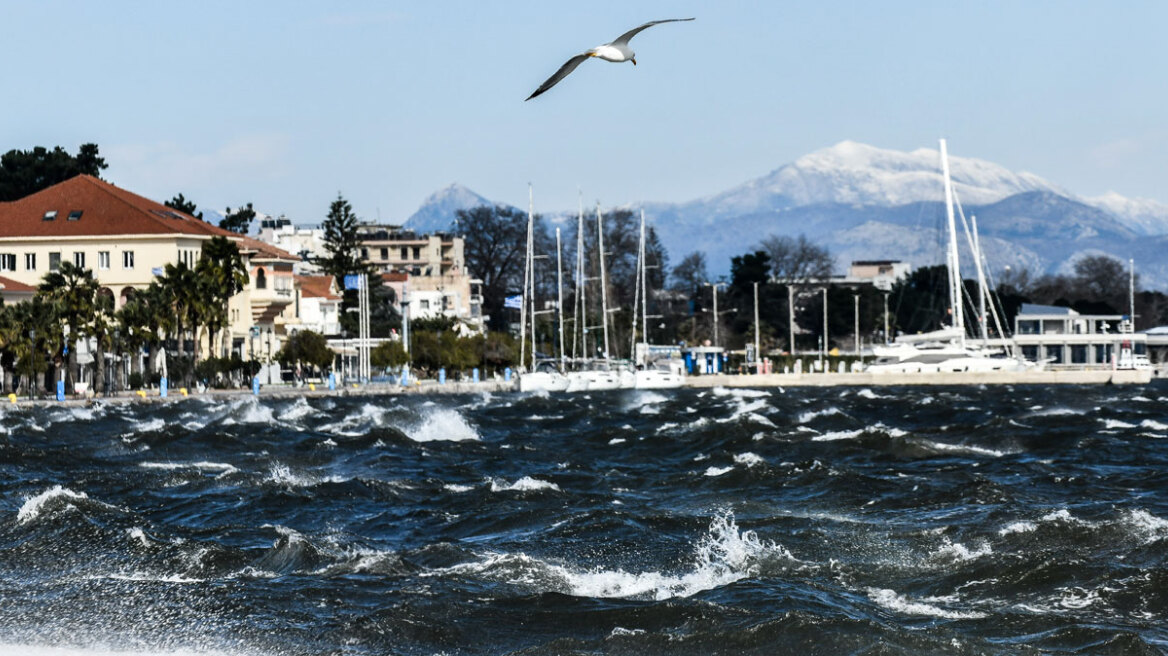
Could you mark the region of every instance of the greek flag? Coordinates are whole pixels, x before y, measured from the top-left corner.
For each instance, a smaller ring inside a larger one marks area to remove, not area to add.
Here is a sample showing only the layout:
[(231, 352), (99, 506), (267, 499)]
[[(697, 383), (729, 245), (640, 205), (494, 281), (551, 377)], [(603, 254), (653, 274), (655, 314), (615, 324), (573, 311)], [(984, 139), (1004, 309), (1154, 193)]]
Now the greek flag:
[(515, 295), (506, 297), (504, 305), (505, 309), (506, 308), (522, 309), (522, 295)]

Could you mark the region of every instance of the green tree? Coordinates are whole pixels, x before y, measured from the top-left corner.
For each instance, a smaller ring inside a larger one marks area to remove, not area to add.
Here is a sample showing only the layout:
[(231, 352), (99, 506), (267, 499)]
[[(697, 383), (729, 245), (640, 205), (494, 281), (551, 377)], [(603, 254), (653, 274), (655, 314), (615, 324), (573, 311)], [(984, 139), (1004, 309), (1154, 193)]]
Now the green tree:
[(78, 340), (91, 334), (96, 310), (96, 298), (99, 286), (91, 270), (79, 268), (71, 262), (62, 262), (60, 269), (45, 274), (38, 289), (38, 293), (45, 296), (55, 307), (58, 314), (68, 328), (68, 336), (62, 343), (62, 350), (68, 352), (61, 354), (67, 362), (68, 379), (65, 387), (70, 390), (79, 377), (79, 369), (77, 363), (76, 344)]
[(197, 273), (207, 284), (207, 299), (211, 306), (206, 313), (208, 333), (212, 342), (218, 333), (222, 336), (219, 357), (226, 357), (230, 347), (229, 303), (231, 298), (245, 288), (249, 281), (248, 271), (244, 264), (237, 245), (226, 237), (218, 236), (213, 238), (203, 248), (200, 260), (196, 267)]
[(399, 367), (410, 362), (410, 355), (405, 350), (401, 341), (385, 341), (380, 344), (371, 351), (370, 355), (370, 359), (372, 366), (383, 370), (387, 368), (395, 367)]
[(336, 353), (330, 349), (324, 336), (308, 329), (291, 334), (287, 339), (282, 349), (275, 354), (275, 359), (287, 368), (306, 364), (320, 371), (325, 371), (332, 365)]
[(325, 220), (322, 224), (326, 256), (316, 262), (326, 274), (334, 276), (338, 288), (344, 289), (344, 276), (367, 271), (365, 264), (359, 257), (361, 243), (359, 233), (359, 220), (352, 210), (351, 204), (338, 193), (337, 199), (332, 202)]
[(101, 170), (108, 168), (105, 160), (98, 155), (97, 144), (88, 143), (81, 146), (77, 155), (73, 156), (59, 146), (51, 150), (38, 146), (29, 151), (11, 150), (0, 156), (0, 202), (14, 201), (81, 174), (99, 176)]
[(246, 206), (242, 206), (234, 210), (229, 207), (225, 209), (225, 216), (219, 223), (220, 228), (239, 234), (246, 234), (248, 231), (252, 222), (256, 216), (252, 203), (248, 202)]
[[(507, 296), (521, 292), (526, 248), (527, 214), (514, 208), (499, 206), (480, 206), (467, 210), (456, 211), (459, 230), (465, 237), (464, 253), (467, 270), (473, 278), (482, 280), (483, 311), (490, 317), (491, 330), (505, 330), (515, 315), (503, 308)], [(541, 217), (536, 215), (534, 230), (537, 254), (548, 253), (547, 245), (551, 243)]]
[(172, 199), (164, 203), (166, 206), (202, 220), (203, 216), (203, 212), (197, 212), (197, 208), (195, 203), (184, 198), (183, 194), (179, 193)]

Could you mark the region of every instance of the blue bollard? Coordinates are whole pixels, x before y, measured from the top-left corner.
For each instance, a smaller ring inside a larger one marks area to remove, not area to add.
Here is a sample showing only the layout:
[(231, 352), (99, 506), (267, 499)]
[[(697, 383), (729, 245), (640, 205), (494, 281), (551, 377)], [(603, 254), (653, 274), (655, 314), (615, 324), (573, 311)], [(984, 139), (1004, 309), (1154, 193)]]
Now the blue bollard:
[(440, 385), (445, 385), (446, 381), (446, 372), (445, 368), (440, 368), (438, 380)]
[(509, 367), (504, 369), (504, 379), (506, 382), (510, 382), (512, 377), (512, 371)]
[(328, 390), (336, 390), (336, 380), (335, 373), (330, 372), (328, 378)]
[(409, 384), (409, 376), (408, 369), (403, 366), (399, 382), (401, 386), (405, 386)]
[(253, 394), (258, 396), (260, 391), (260, 382), (258, 376), (253, 377), (252, 384), (252, 388)]
[(165, 376), (160, 379), (160, 397), (165, 399), (168, 395), (168, 380)]
[(473, 372), (473, 382), (476, 383), (480, 382), (480, 378), (479, 369), (474, 367)]
[(56, 401), (65, 401), (65, 385), (64, 381), (58, 380), (56, 386)]

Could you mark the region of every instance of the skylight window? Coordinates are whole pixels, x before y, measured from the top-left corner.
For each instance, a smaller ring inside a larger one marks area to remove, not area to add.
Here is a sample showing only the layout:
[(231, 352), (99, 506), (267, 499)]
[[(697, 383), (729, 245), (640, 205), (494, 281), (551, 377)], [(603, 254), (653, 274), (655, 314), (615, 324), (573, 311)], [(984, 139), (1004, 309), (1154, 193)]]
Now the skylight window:
[(77, 221), (82, 217), (83, 210), (74, 210), (69, 213), (67, 220), (69, 221)]
[(43, 216), (43, 221), (52, 221), (56, 219), (58, 212), (55, 210), (50, 210), (45, 212)]

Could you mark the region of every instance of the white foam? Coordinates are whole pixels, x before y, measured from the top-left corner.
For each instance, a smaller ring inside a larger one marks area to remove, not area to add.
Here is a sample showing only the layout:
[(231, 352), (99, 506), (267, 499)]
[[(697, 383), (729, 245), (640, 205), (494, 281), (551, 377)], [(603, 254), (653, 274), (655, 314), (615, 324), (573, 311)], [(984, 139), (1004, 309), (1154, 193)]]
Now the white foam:
[(417, 442), (448, 441), (473, 441), (481, 439), (478, 433), (463, 417), (458, 411), (450, 409), (437, 409), (428, 413), (419, 426), (407, 434), (413, 440)]
[(733, 470), (733, 467), (726, 467), (718, 468), (720, 467), (709, 466), (705, 472), (704, 475), (708, 477), (715, 477), (723, 475)]
[(793, 560), (791, 554), (783, 547), (774, 543), (761, 541), (753, 531), (739, 531), (731, 514), (714, 518), (707, 533), (695, 544), (694, 560), (689, 570), (674, 575), (655, 571), (629, 572), (622, 569), (608, 570), (598, 568), (584, 571), (569, 566), (542, 561), (523, 554), (489, 554), (482, 561), (456, 566), (445, 571), (490, 577), (540, 590), (554, 591), (580, 597), (653, 599), (658, 601), (689, 597), (700, 592), (724, 586), (757, 574), (761, 562), (773, 559)]
[(628, 441), (624, 438), (613, 438), (607, 443), (610, 445), (620, 445)]
[(320, 414), (316, 410), (309, 405), (305, 397), (298, 397), (291, 406), (280, 413), (280, 419), (286, 421), (295, 421), (310, 416)]
[(1028, 521), (1016, 521), (1004, 527), (997, 532), (1001, 536), (1019, 533), (1031, 532), (1037, 530), (1037, 526), (1035, 523)]
[(975, 549), (971, 550), (961, 543), (955, 543), (951, 541), (946, 537), (941, 545), (933, 555), (935, 557), (961, 562), (975, 560), (979, 558), (993, 554), (993, 550), (988, 543), (984, 543)]
[(714, 396), (727, 396), (736, 397), (740, 399), (752, 398), (769, 397), (770, 393), (766, 391), (753, 389), (741, 388), (730, 389), (721, 386), (717, 386), (712, 389)]
[(462, 493), (470, 491), (474, 489), (474, 486), (470, 485), (456, 484), (446, 484), (442, 486), (445, 490), (456, 493)]
[(25, 523), (34, 519), (39, 516), (47, 504), (57, 499), (63, 499), (71, 501), (89, 499), (87, 494), (77, 492), (57, 485), (37, 495), (27, 498), (17, 514), (17, 523)]
[(492, 480), (491, 485), (491, 492), (513, 491), (527, 492), (547, 490), (556, 491), (560, 491), (560, 487), (554, 483), (533, 478), (528, 476), (524, 476), (513, 483), (509, 484), (504, 481), (496, 480)]
[(765, 460), (760, 456), (751, 452), (746, 452), (744, 453), (735, 455), (734, 460), (736, 463), (746, 465), (747, 467), (751, 467), (765, 463)]
[(1144, 419), (1140, 424), (1140, 426), (1154, 430), (1168, 430), (1168, 424), (1163, 423), (1150, 419)]
[(845, 431), (835, 431), (813, 437), (811, 441), (833, 441), (858, 438), (863, 433), (863, 429), (855, 429), (857, 430)]
[(797, 420), (799, 424), (805, 424), (810, 422), (817, 418), (827, 416), (843, 413), (838, 407), (833, 406), (822, 410), (806, 411), (800, 414)]
[(1105, 419), (1104, 422), (1105, 428), (1110, 429), (1133, 428), (1137, 425), (1126, 422), (1118, 420), (1112, 419)]
[(169, 463), (143, 462), (139, 463), (139, 467), (149, 469), (175, 470), (186, 469), (193, 469), (222, 472), (219, 475), (226, 475), (238, 472), (237, 468), (230, 464), (205, 461), (200, 462), (182, 463)]
[(131, 651), (115, 650), (100, 646), (54, 646), (11, 644), (0, 644), (0, 656), (228, 656), (229, 652), (217, 651), (209, 651), (202, 648), (192, 649), (181, 648), (177, 649), (167, 648), (161, 650), (153, 649), (142, 651)]
[(957, 611), (945, 609), (938, 606), (920, 601), (914, 601), (907, 598), (890, 589), (868, 588), (867, 593), (871, 600), (881, 606), (891, 610), (910, 615), (920, 615), (936, 617), (947, 619), (980, 619), (987, 616), (983, 613), (972, 611)]
[(922, 440), (921, 443), (930, 448), (941, 451), (998, 457), (1005, 456), (1007, 452), (970, 445), (951, 444), (926, 440)]
[(1155, 516), (1142, 509), (1129, 510), (1122, 520), (1135, 532), (1147, 542), (1152, 542), (1168, 536), (1168, 520)]

